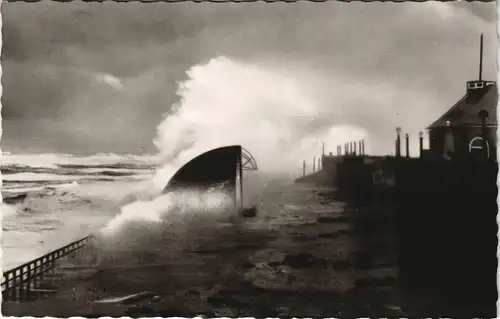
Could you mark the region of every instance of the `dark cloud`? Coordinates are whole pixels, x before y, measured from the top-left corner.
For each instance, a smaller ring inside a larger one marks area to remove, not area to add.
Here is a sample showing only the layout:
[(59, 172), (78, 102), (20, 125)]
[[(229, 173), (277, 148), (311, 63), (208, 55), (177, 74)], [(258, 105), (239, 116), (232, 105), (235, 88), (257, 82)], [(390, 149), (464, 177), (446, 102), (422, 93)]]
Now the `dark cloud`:
[[(305, 70), (324, 82), (316, 84), (325, 87), (335, 79), (360, 85), (360, 97), (319, 96), (327, 107), (344, 103), (355, 109), (372, 102), (374, 111), (355, 112), (344, 119), (374, 130), (380, 129), (380, 120), (389, 114), (383, 103), (390, 103), (395, 117), (401, 112), (407, 121), (420, 112), (414, 126), (423, 125), (461, 96), (465, 80), (477, 75), (478, 36), (482, 31), (486, 34), (485, 77), (495, 78), (495, 3), (477, 3), (373, 4), (332, 2), (320, 4), (311, 3), (239, 4), (181, 3), (129, 4), (73, 2), (62, 4), (56, 2), (16, 3), (3, 4), (3, 108), (2, 113), (6, 122), (11, 121), (4, 130), (4, 144), (26, 148), (34, 141), (33, 134), (23, 133), (23, 127), (31, 125), (47, 138), (35, 140), (38, 144), (56, 151), (138, 151), (141, 147), (151, 150), (155, 128), (162, 116), (176, 100), (177, 83), (186, 77), (185, 72), (192, 65), (220, 55), (225, 55), (297, 75), (298, 70)], [(120, 90), (99, 80), (99, 74), (109, 74), (118, 78), (124, 87)], [(419, 101), (423, 104), (419, 111), (410, 109)], [(373, 92), (381, 92), (386, 98), (375, 97)], [(444, 104), (437, 109), (431, 102)], [(414, 102), (397, 101), (404, 97)]]

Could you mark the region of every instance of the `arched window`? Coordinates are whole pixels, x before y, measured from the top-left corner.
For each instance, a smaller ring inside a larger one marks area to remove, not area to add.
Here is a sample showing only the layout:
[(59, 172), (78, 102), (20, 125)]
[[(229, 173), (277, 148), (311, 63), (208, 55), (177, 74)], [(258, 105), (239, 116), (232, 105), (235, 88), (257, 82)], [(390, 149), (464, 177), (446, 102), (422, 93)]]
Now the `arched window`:
[(469, 152), (474, 152), (483, 151), (484, 145), (486, 145), (486, 152), (488, 159), (490, 156), (490, 149), (489, 144), (487, 140), (485, 141), (482, 137), (478, 136), (477, 136), (472, 139), (471, 140), (469, 144)]

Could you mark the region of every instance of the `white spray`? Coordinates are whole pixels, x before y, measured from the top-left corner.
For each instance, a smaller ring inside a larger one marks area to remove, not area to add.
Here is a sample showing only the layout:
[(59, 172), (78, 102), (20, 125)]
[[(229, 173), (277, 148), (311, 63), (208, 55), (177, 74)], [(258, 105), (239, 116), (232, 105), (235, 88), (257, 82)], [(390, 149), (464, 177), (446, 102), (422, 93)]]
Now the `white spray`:
[[(187, 72), (188, 80), (180, 84), (178, 92), (180, 100), (164, 118), (157, 128), (157, 136), (154, 142), (158, 149), (160, 157), (165, 165), (158, 170), (153, 179), (154, 193), (158, 194), (175, 172), (183, 165), (193, 158), (211, 149), (222, 146), (238, 144), (248, 149), (257, 160), (260, 175), (273, 174), (284, 174), (296, 177), (302, 171), (302, 161), (307, 160), (311, 164), (313, 156), (319, 157), (323, 141), (335, 152), (335, 146), (353, 140), (359, 140), (365, 136), (366, 132), (360, 128), (344, 126), (313, 128), (310, 123), (321, 116), (320, 112), (321, 106), (317, 104), (312, 91), (308, 91), (300, 80), (256, 65), (244, 63), (227, 58), (220, 57), (211, 60), (206, 64), (194, 66)], [(172, 197), (161, 196), (153, 200), (143, 200), (123, 207), (120, 215), (108, 225), (108, 230), (118, 228), (127, 221), (146, 219), (155, 222), (164, 219), (171, 206)]]

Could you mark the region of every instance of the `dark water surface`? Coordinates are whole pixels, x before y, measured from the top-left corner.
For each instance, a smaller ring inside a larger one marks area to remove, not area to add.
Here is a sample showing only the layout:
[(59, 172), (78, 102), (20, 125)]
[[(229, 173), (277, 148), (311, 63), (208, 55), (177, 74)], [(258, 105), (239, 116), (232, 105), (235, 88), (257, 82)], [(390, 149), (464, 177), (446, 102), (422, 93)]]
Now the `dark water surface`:
[(231, 222), (206, 219), (144, 229), (138, 226), (112, 242), (97, 241), (95, 248), (88, 248), (71, 260), (66, 260), (49, 284), (59, 292), (28, 301), (3, 303), (3, 315), (111, 317), (128, 316), (134, 317), (171, 316), (191, 317), (200, 314), (212, 317), (230, 316), (277, 317), (413, 317), (445, 315), (425, 298), (415, 297), (398, 286), (397, 256), (389, 208), (375, 205), (359, 207), (336, 201), (335, 190), (278, 182), (267, 185), (260, 199), (258, 215), (254, 218), (240, 219)]

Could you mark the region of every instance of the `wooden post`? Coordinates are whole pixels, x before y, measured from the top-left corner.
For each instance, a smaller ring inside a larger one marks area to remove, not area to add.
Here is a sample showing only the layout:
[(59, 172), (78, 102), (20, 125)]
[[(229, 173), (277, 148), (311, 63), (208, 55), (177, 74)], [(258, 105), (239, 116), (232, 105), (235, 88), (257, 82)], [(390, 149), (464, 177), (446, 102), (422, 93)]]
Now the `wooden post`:
[(409, 150), (409, 134), (407, 133), (405, 134), (406, 144), (406, 157), (408, 158), (410, 157)]
[(401, 129), (402, 128), (398, 127), (396, 129), (397, 134), (396, 145), (396, 157), (400, 157), (401, 155), (401, 136), (400, 138)]
[(306, 162), (307, 161), (303, 160), (303, 176), (307, 175), (306, 174)]
[(422, 157), (423, 149), (423, 133), (421, 130), (419, 133), (419, 156)]
[(314, 156), (313, 158), (313, 174), (316, 170), (315, 169), (316, 160)]
[(482, 76), (483, 58), (483, 34), (481, 34), (480, 39), (480, 52), (479, 75), (479, 79), (480, 81), (482, 80)]
[(240, 183), (240, 207), (242, 210), (243, 206), (243, 173), (242, 158), (242, 154), (240, 153), (239, 167)]
[(6, 280), (5, 283), (6, 291), (9, 290), (10, 286), (10, 274), (12, 273), (7, 273), (9, 274), (5, 275)]
[(321, 169), (321, 158), (318, 158), (318, 171), (322, 170)]
[(22, 288), (24, 281), (25, 273), (25, 269), (26, 268), (22, 267), (20, 269), (20, 274), (19, 281), (18, 283), (16, 297), (15, 295), (16, 300), (21, 297), (22, 292)]

